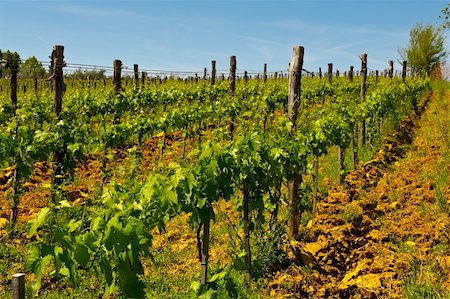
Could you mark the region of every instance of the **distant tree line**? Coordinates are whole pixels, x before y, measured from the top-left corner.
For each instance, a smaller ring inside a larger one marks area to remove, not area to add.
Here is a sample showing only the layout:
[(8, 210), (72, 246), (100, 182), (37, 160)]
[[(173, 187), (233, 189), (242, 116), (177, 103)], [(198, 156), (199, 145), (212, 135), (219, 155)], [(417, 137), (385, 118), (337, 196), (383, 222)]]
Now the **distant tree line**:
[[(34, 55), (30, 57), (23, 62), (18, 52), (8, 50), (4, 51), (0, 50), (0, 78), (7, 77), (13, 69), (19, 70), (18, 75), (19, 78), (38, 79), (44, 79), (48, 77), (48, 72), (38, 60)], [(78, 69), (73, 72), (69, 72), (65, 74), (65, 78), (72, 79), (86, 79), (97, 80), (106, 79), (105, 70), (86, 70)]]

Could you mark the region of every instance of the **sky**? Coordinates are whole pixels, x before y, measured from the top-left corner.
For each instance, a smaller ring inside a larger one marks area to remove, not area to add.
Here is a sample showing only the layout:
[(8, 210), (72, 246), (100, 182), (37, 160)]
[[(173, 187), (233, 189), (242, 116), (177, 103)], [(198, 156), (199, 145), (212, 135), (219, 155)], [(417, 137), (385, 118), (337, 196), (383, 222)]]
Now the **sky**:
[[(210, 69), (211, 60), (216, 60), (218, 70), (229, 70), (230, 55), (236, 55), (238, 71), (262, 71), (265, 62), (268, 66), (268, 71), (285, 71), (292, 56), (292, 46), (299, 45), (305, 47), (304, 68), (310, 71), (325, 70), (328, 63), (333, 63), (335, 69), (345, 71), (353, 64), (357, 70), (360, 65), (359, 54), (368, 53), (368, 70), (385, 69), (389, 60), (394, 60), (396, 69), (400, 68), (398, 50), (408, 45), (409, 31), (417, 23), (439, 25), (441, 12), (448, 2), (435, 0), (347, 1), (342, 0), (276, 1), (261, 0), (233, 1), (204, 0), (200, 1), (141, 0), (115, 1), (76, 1), (60, 0), (46, 1), (0, 0), (0, 49), (17, 51), (23, 60), (34, 55), (41, 61), (48, 61), (53, 45), (64, 45), (65, 62), (108, 66), (112, 66), (113, 60), (118, 59), (131, 69), (133, 64), (139, 64), (140, 69), (195, 71), (202, 73), (204, 67)], [(446, 30), (446, 48), (450, 49), (449, 34)]]

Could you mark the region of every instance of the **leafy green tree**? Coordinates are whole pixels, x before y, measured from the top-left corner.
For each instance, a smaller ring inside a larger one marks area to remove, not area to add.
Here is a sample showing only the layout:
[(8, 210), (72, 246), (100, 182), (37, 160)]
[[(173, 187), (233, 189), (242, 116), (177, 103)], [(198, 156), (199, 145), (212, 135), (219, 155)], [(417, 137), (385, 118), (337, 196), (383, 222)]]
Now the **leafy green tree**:
[(81, 80), (89, 78), (92, 80), (99, 80), (106, 79), (106, 74), (105, 76), (106, 71), (101, 69), (102, 70), (84, 70), (78, 69), (71, 73), (66, 75), (67, 78), (75, 79), (77, 80)]
[(21, 64), (21, 60), (20, 56), (17, 52), (13, 52), (8, 50), (5, 52), (0, 51), (0, 57), (3, 63), (1, 64), (0, 69), (0, 74), (4, 75), (3, 74), (4, 71), (8, 71), (12, 69), (19, 69)]
[(46, 72), (44, 67), (42, 65), (36, 58), (35, 56), (31, 56), (33, 57), (29, 57), (22, 65), (21, 68), (21, 72), (19, 73), (20, 77), (25, 78), (39, 78), (37, 79), (43, 78), (46, 76)]
[(442, 15), (440, 17), (443, 21), (444, 22), (442, 26), (443, 26), (443, 28), (449, 29), (450, 27), (450, 4), (447, 4), (447, 7), (443, 8), (442, 11)]
[(431, 25), (424, 25), (419, 23), (410, 30), (410, 40), (407, 47), (399, 51), (402, 59), (407, 60), (414, 69), (429, 74), (436, 63), (440, 63), (446, 54), (444, 46), (445, 42), (444, 36), (440, 28), (436, 28)]

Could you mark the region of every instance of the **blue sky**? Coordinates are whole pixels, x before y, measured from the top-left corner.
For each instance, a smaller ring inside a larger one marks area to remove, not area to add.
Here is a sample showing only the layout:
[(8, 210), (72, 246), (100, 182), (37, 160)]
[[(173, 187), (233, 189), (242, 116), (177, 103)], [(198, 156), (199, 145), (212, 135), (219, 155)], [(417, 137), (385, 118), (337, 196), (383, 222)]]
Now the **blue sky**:
[[(361, 53), (368, 53), (368, 69), (384, 69), (390, 59), (395, 60), (398, 70), (398, 49), (407, 45), (410, 28), (419, 22), (438, 25), (442, 7), (447, 5), (448, 1), (363, 1), (312, 1), (187, 1), (36, 1), (17, 1), (0, 0), (0, 49), (18, 51), (23, 59), (33, 55), (40, 60), (48, 60), (53, 44), (65, 45), (65, 60), (69, 63), (79, 63), (112, 66), (113, 59), (121, 59), (127, 67), (137, 62), (141, 68), (152, 69), (202, 71), (204, 67), (210, 68), (210, 60), (216, 60), (218, 69), (229, 69), (229, 55), (236, 55), (238, 70), (260, 71), (267, 62), (269, 71), (286, 69), (292, 53), (292, 46), (301, 45), (305, 47), (304, 67), (309, 70), (325, 69), (329, 62), (342, 71), (352, 65), (359, 69), (360, 61), (358, 57)], [(447, 37), (447, 50), (450, 44)]]

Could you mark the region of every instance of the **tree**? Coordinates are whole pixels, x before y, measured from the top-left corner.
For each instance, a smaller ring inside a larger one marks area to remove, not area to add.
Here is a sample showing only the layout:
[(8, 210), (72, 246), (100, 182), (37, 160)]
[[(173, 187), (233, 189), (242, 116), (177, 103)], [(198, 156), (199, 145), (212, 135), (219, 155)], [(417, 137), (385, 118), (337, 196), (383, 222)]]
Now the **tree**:
[(418, 71), (424, 72), (428, 75), (431, 71), (434, 65), (441, 62), (442, 58), (444, 58), (446, 54), (444, 46), (445, 42), (445, 39), (440, 28), (436, 28), (431, 25), (424, 25), (419, 23), (410, 30), (410, 39), (408, 47), (400, 50), (399, 52), (402, 59), (407, 60), (414, 69)]
[(25, 78), (36, 78), (40, 79), (45, 77), (46, 73), (45, 69), (40, 62), (39, 63), (35, 56), (31, 56), (33, 57), (29, 57), (22, 65), (21, 68), (21, 72), (19, 73), (20, 77)]
[(21, 64), (21, 60), (20, 56), (17, 52), (13, 52), (8, 50), (5, 52), (0, 51), (0, 58), (3, 62), (5, 62), (0, 65), (0, 74), (4, 75), (3, 74), (3, 71), (9, 71), (12, 69), (19, 69)]
[(442, 15), (440, 17), (443, 21), (444, 22), (442, 26), (443, 26), (443, 28), (449, 29), (450, 27), (450, 4), (448, 4), (447, 7), (443, 8), (441, 12), (442, 12)]
[(78, 69), (73, 72), (69, 74), (66, 75), (67, 78), (79, 80), (83, 80), (88, 78), (94, 80), (101, 80), (106, 78), (106, 74), (105, 76), (106, 71), (102, 69), (98, 70), (95, 69), (91, 70), (84, 70)]

